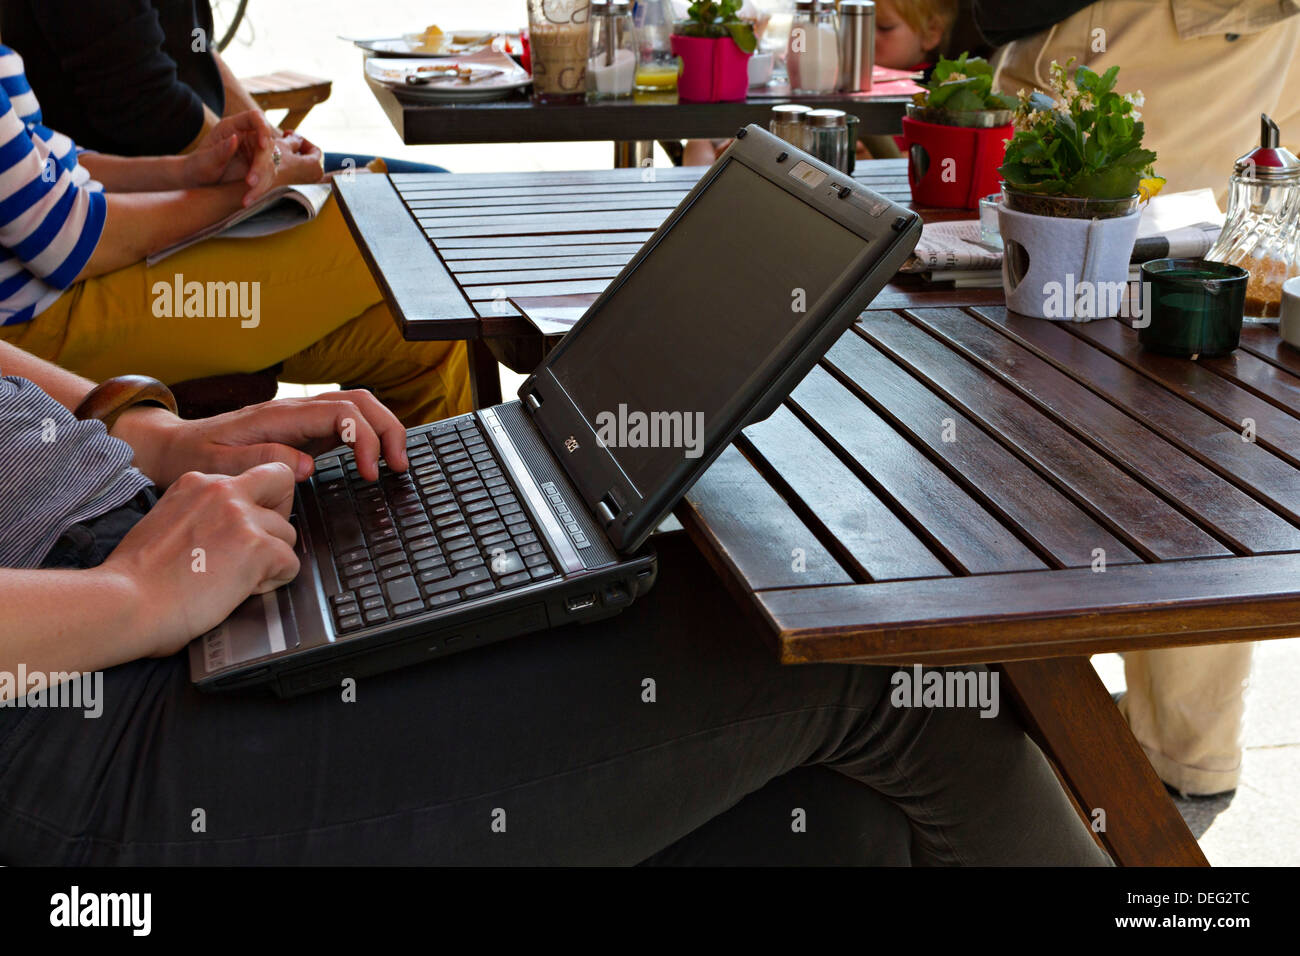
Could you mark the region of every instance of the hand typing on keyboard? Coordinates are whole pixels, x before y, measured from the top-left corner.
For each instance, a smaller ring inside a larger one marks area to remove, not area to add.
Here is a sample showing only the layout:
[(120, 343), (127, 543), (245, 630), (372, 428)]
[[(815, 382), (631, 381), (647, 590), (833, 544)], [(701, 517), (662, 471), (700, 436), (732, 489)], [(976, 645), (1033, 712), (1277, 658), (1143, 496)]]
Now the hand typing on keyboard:
[(313, 457), (343, 443), (352, 446), (359, 472), (371, 481), (378, 478), (381, 457), (393, 471), (406, 471), (405, 430), (399, 420), (367, 390), (352, 390), (320, 394), (309, 398), (280, 399), (206, 419), (185, 422), (160, 407), (139, 406), (126, 412), (114, 427), (113, 434), (131, 444), (136, 452), (136, 465), (162, 489), (187, 471), (235, 476), (256, 465), (278, 460), (291, 468), (299, 482), (312, 474)]
[(323, 460), (314, 480), (321, 514), (328, 531), (339, 585), (329, 599), (336, 629), (342, 634), (556, 576), (551, 559), (474, 418), (469, 415), (414, 432), (405, 438), (410, 470), (398, 473), (381, 464), (376, 480), (366, 478), (350, 455)]

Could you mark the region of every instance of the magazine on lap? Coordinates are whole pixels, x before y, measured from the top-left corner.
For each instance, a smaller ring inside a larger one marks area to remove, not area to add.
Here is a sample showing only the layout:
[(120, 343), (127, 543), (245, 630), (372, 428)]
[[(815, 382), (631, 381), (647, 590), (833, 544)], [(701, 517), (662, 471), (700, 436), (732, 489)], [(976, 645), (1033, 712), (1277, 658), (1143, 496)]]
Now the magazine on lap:
[(151, 266), (188, 247), (213, 237), (232, 238), (257, 238), (283, 231), (314, 219), (328, 201), (331, 191), (330, 183), (307, 184), (282, 186), (272, 190), (251, 206), (240, 210), (217, 222), (148, 257), (146, 263)]

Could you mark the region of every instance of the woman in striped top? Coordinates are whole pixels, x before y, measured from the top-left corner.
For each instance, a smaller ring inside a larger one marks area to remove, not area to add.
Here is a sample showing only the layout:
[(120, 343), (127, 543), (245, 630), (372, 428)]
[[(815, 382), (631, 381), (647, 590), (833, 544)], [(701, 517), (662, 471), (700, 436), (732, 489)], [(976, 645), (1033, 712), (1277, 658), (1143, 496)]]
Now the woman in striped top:
[[(68, 138), (46, 127), (17, 53), (0, 44), (0, 337), (34, 354), (97, 380), (132, 371), (170, 382), (225, 373), (258, 371), (282, 362), (285, 381), (340, 382), (372, 388), (409, 426), (469, 409), (468, 371), (464, 343), (406, 343), (402, 338), (332, 198), (314, 221), (261, 239), (210, 239), (149, 267), (145, 258), (249, 205), (275, 185), (320, 181), (320, 152), (309, 145), (274, 164), (271, 128), (261, 112), (251, 111), (222, 120), (198, 149), (184, 156), (126, 158), (78, 150)], [(195, 282), (205, 289), (234, 282), (251, 309), (242, 314), (195, 315), (173, 300), (171, 289)]]

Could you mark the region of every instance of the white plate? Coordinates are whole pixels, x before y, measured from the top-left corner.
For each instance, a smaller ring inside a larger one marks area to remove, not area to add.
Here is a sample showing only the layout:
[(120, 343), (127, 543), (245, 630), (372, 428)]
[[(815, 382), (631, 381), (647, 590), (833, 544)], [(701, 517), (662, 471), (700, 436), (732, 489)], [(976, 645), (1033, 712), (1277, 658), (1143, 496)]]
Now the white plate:
[(465, 56), (494, 49), (504, 51), (506, 43), (515, 54), (522, 52), (522, 45), (518, 34), (508, 35), (494, 34), (487, 42), (468, 44), (455, 44), (450, 42), (450, 35), (444, 48), (432, 51), (406, 37), (379, 39), (361, 39), (345, 38), (361, 49), (379, 56), (421, 58), (452, 58)]
[(454, 58), (455, 63), (476, 68), (501, 70), (499, 74), (468, 84), (449, 82), (435, 83), (423, 86), (406, 84), (405, 77), (419, 72), (419, 67), (425, 65), (445, 67), (451, 62), (446, 58), (411, 58), (393, 59), (374, 57), (365, 60), (365, 71), (369, 78), (386, 86), (401, 98), (429, 102), (477, 102), (503, 98), (531, 84), (531, 76), (508, 55), (493, 51)]

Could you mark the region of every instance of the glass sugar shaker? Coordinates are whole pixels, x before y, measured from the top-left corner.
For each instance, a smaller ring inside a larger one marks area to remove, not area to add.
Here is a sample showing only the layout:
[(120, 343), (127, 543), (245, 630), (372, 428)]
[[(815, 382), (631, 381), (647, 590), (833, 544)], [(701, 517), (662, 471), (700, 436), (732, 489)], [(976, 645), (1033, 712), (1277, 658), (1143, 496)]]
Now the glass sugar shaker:
[(589, 100), (602, 100), (628, 98), (632, 96), (638, 62), (637, 42), (630, 4), (627, 0), (607, 0), (607, 2), (592, 4), (592, 27), (591, 50), (587, 68), (587, 91)]
[(797, 0), (787, 49), (786, 64), (791, 90), (796, 94), (823, 94), (835, 91), (839, 81), (839, 44), (834, 3), (815, 0)]
[(1261, 138), (1259, 146), (1237, 160), (1234, 166), (1224, 227), (1206, 259), (1237, 265), (1249, 272), (1245, 306), (1245, 322), (1259, 324), (1276, 324), (1279, 319), (1283, 282), (1300, 273), (1300, 159), (1279, 144), (1279, 128), (1267, 114), (1261, 114)]

